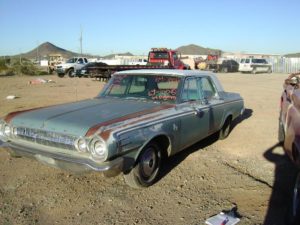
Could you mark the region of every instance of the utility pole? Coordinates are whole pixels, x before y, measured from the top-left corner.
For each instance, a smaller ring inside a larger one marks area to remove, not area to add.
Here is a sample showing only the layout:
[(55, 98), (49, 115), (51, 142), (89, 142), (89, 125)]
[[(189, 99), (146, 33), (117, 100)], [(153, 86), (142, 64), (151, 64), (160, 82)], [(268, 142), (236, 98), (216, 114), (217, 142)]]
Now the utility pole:
[(80, 40), (79, 38), (80, 44), (80, 53), (82, 57), (82, 25), (80, 28)]
[(37, 53), (36, 57), (36, 61), (39, 61), (39, 42), (37, 40), (37, 51), (36, 55)]

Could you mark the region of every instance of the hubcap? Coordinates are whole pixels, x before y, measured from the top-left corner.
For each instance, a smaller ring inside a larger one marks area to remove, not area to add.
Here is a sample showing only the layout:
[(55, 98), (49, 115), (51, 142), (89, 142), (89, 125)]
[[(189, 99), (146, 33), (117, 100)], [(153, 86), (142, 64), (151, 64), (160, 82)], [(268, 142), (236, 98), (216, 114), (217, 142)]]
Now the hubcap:
[(148, 148), (144, 153), (141, 158), (141, 171), (144, 177), (146, 177), (146, 178), (151, 176), (155, 170), (157, 166), (157, 158), (155, 152), (155, 150), (151, 148)]

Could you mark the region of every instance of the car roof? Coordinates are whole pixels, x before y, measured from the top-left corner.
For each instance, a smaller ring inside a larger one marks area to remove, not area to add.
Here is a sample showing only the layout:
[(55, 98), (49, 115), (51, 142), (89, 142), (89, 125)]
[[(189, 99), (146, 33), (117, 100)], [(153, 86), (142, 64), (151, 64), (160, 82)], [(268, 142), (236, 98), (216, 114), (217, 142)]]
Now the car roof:
[(224, 90), (216, 75), (213, 73), (209, 71), (192, 70), (188, 70), (168, 69), (143, 69), (141, 70), (129, 70), (117, 72), (113, 74), (113, 76), (116, 75), (128, 74), (133, 75), (164, 75), (182, 77), (193, 76), (200, 77), (207, 76), (205, 77), (210, 77), (214, 82), (218, 91), (224, 91)]
[(170, 69), (143, 69), (139, 70), (131, 70), (121, 71), (114, 74), (127, 74), (129, 73), (133, 75), (137, 74), (141, 75), (142, 74), (151, 74), (156, 75), (158, 74), (180, 76), (213, 76), (213, 73), (209, 71), (190, 70), (186, 70)]

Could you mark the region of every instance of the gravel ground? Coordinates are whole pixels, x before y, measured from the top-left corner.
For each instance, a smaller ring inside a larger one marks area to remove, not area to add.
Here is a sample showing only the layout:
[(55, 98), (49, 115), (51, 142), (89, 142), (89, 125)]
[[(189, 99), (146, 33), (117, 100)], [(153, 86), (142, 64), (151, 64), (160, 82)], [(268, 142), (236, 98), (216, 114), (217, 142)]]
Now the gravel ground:
[[(226, 90), (240, 93), (245, 101), (246, 110), (244, 115), (235, 122), (232, 132), (226, 140), (218, 141), (214, 135), (198, 143), (166, 161), (159, 181), (150, 188), (138, 190), (128, 187), (124, 182), (122, 176), (107, 178), (101, 174), (95, 173), (85, 174), (80, 176), (45, 166), (33, 160), (24, 158), (11, 158), (5, 150), (0, 147), (0, 224), (8, 225), (13, 224), (29, 225), (36, 224), (46, 225), (57, 224), (179, 224), (203, 224), (207, 218), (224, 210), (229, 210), (235, 203), (238, 208), (238, 213), (241, 218), (240, 224), (270, 224), (283, 225), (289, 201), (293, 177), (296, 171), (284, 154), (282, 149), (277, 142), (277, 129), (278, 123), (279, 101), (283, 81), (288, 74), (253, 74), (217, 74)], [(45, 76), (44, 79), (50, 79), (56, 82), (32, 85), (27, 83), (35, 77), (0, 77), (0, 117), (12, 111), (79, 100), (95, 96), (103, 86), (103, 82), (80, 78), (58, 78), (54, 76)], [(14, 95), (19, 97), (13, 100), (6, 100), (7, 95)]]

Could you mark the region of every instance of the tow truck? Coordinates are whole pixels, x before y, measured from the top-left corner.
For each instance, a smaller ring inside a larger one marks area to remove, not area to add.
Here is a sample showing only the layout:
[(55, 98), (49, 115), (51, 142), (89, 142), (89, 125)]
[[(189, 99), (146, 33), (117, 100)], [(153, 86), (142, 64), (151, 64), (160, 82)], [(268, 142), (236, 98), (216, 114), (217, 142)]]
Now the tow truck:
[(89, 77), (99, 79), (108, 80), (113, 73), (120, 71), (128, 70), (147, 69), (178, 69), (185, 70), (190, 69), (189, 65), (184, 64), (180, 59), (180, 54), (176, 50), (172, 50), (167, 48), (152, 48), (148, 55), (148, 63), (145, 65), (106, 65), (103, 63), (90, 63), (75, 72), (77, 77)]

